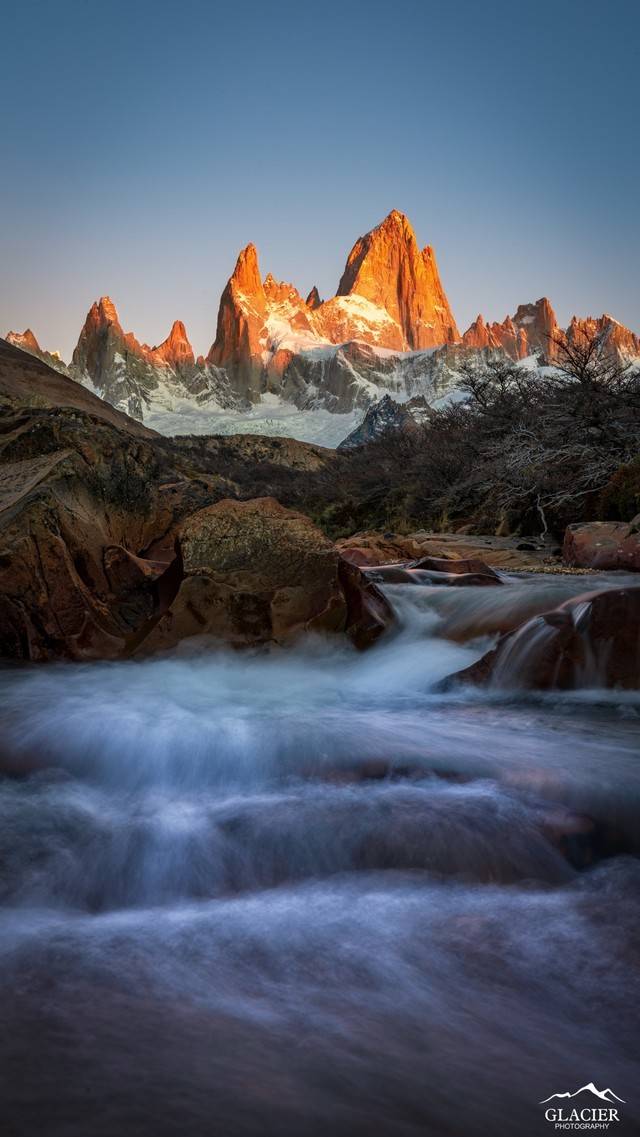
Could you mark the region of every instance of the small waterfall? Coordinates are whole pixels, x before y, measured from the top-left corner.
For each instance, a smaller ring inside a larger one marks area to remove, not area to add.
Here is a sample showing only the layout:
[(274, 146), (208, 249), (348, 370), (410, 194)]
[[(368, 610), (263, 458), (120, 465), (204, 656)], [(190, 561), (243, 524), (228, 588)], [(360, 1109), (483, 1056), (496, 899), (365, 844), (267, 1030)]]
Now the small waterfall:
[[(398, 629), (367, 653), (313, 639), (293, 650), (243, 654), (202, 646), (161, 658), (105, 664), (40, 666), (0, 671), (0, 761), (11, 776), (0, 778), (0, 998), (3, 1009), (0, 1063), (9, 1074), (0, 1095), (4, 1130), (22, 1137), (200, 1137), (212, 1131), (243, 1137), (325, 1137), (415, 1137), (452, 1131), (474, 1137), (538, 1132), (540, 1098), (556, 1085), (579, 1086), (592, 1076), (621, 1092), (630, 1126), (640, 1120), (631, 1092), (638, 1041), (640, 863), (629, 854), (638, 833), (640, 696), (633, 692), (571, 692), (525, 697), (516, 689), (438, 691), (443, 677), (474, 662), (496, 638), (495, 623), (526, 607), (526, 582), (499, 588), (446, 588), (430, 583), (384, 584), (398, 616)], [(501, 683), (507, 685), (558, 630), (536, 616), (511, 639)], [(449, 640), (454, 605), (469, 634)], [(549, 594), (560, 585), (533, 581), (533, 589)]]
[[(550, 650), (558, 638), (559, 629), (541, 616), (537, 616), (516, 629), (504, 643), (498, 656), (491, 678), (491, 687), (498, 689), (512, 690), (519, 689), (528, 689), (544, 658), (554, 654)], [(548, 686), (552, 688), (556, 685), (560, 656), (558, 656), (549, 675)]]

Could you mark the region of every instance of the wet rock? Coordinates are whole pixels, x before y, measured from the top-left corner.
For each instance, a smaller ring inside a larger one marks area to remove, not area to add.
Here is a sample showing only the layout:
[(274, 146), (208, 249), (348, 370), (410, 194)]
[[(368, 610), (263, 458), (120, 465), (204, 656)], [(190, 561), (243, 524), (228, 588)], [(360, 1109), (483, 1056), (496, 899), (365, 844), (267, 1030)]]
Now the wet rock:
[(640, 588), (611, 589), (583, 594), (564, 603), (556, 609), (530, 620), (501, 638), (495, 648), (469, 667), (451, 677), (445, 683), (469, 683), (507, 688), (544, 689), (571, 689), (583, 687), (617, 687), (637, 690), (640, 686)]
[(391, 609), (380, 592), (354, 567), (341, 559), (335, 547), (305, 515), (287, 509), (271, 497), (242, 502), (228, 499), (194, 513), (179, 530), (178, 542), (183, 579), (174, 602), (142, 644), (144, 652), (172, 646), (191, 636), (208, 635), (235, 646), (288, 643), (304, 633), (347, 633), (358, 647), (369, 646), (392, 621)]
[[(481, 585), (499, 585), (503, 583), (498, 574), (483, 561), (477, 558), (441, 558), (426, 556), (417, 560), (412, 564), (411, 568), (445, 574), (451, 577), (463, 576), (467, 579), (463, 583)], [(458, 583), (452, 580), (447, 583)]]
[(363, 649), (372, 645), (394, 622), (393, 610), (383, 593), (376, 587), (375, 583), (367, 578), (358, 567), (340, 557), (338, 568), (339, 581), (347, 604), (346, 632), (357, 648)]
[(410, 562), (421, 555), (422, 545), (414, 538), (368, 530), (337, 541), (336, 546), (343, 557), (352, 563), (364, 566), (377, 566)]
[(145, 441), (65, 409), (6, 420), (1, 458), (9, 458), (0, 464), (0, 657), (25, 660), (115, 658), (123, 652), (128, 635), (149, 616), (153, 606), (153, 584), (161, 569), (131, 551), (143, 549), (152, 530), (155, 493), (150, 477), (156, 465), (152, 448)]
[[(470, 534), (468, 525), (463, 532), (436, 534), (422, 530), (406, 535), (384, 533), (376, 530), (366, 530), (338, 540), (337, 545), (342, 555), (354, 563), (369, 567), (399, 563), (404, 564), (424, 558), (447, 561), (481, 561), (483, 572), (488, 567), (505, 570), (520, 569), (538, 572), (546, 562), (549, 552), (545, 549), (537, 549), (534, 553), (516, 549), (517, 540), (509, 537), (481, 536)], [(450, 566), (444, 571), (453, 571)]]
[(566, 529), (562, 553), (564, 563), (570, 566), (606, 570), (623, 569), (640, 572), (640, 525), (637, 518), (630, 522), (593, 522), (571, 525)]

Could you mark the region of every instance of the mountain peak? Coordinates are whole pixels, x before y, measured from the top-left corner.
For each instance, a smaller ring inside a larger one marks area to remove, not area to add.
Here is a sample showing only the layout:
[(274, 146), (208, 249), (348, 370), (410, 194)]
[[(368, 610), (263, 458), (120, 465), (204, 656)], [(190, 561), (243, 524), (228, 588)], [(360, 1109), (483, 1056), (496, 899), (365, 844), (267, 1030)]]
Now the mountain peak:
[(386, 311), (399, 324), (406, 348), (418, 349), (436, 346), (459, 340), (459, 333), (440, 279), (434, 252), (430, 245), (420, 250), (412, 226), (404, 214), (394, 209), (379, 225), (356, 241), (349, 255), (337, 292), (338, 296), (359, 295)]
[(306, 299), (306, 306), (314, 310), (320, 306), (322, 302), (319, 293), (317, 286), (314, 285), (310, 291)]
[(407, 230), (413, 235), (414, 233), (413, 228), (407, 216), (402, 212), (393, 208), (378, 225), (376, 229), (394, 229)]
[(109, 323), (119, 324), (119, 319), (117, 310), (112, 300), (109, 296), (102, 296), (99, 300), (93, 307), (96, 308), (98, 314), (102, 322)]
[(264, 291), (259, 268), (258, 253), (254, 243), (250, 243), (240, 251), (230, 282), (243, 292), (252, 295), (262, 295)]
[(21, 349), (33, 353), (39, 353), (41, 349), (36, 337), (31, 329), (27, 328), (23, 333), (19, 333), (10, 331), (6, 334), (5, 338), (8, 342)]
[(180, 320), (174, 320), (168, 337), (159, 345), (151, 349), (151, 354), (160, 361), (164, 362), (177, 369), (184, 366), (192, 367), (195, 362), (195, 356), (187, 335), (184, 323)]

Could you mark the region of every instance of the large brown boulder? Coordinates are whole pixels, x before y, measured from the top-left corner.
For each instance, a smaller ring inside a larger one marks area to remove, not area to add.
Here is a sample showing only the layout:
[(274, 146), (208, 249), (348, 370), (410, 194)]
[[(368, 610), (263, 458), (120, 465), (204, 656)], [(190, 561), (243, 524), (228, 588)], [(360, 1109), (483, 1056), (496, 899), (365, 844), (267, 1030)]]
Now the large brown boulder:
[(422, 553), (422, 545), (412, 537), (389, 533), (385, 534), (374, 530), (367, 530), (337, 541), (336, 545), (341, 555), (352, 564), (368, 567), (397, 563), (403, 564), (416, 559)]
[(510, 688), (539, 689), (573, 689), (583, 687), (616, 687), (637, 690), (640, 686), (640, 587), (624, 589), (611, 589), (587, 593), (573, 598), (551, 611), (532, 619), (501, 638), (495, 648), (470, 667), (456, 674), (447, 683), (469, 683)]
[[(17, 659), (90, 658), (119, 656), (129, 635), (154, 610), (153, 585), (165, 568), (138, 556), (151, 535), (156, 493), (150, 480), (155, 464), (153, 450), (147, 443), (93, 420), (92, 431), (73, 441), (69, 430), (59, 429), (64, 415), (51, 412), (41, 422), (34, 416), (26, 433), (20, 420), (3, 437), (2, 457), (14, 458), (0, 463), (0, 657)], [(38, 443), (49, 451), (35, 456), (29, 450)]]
[(183, 579), (174, 602), (141, 645), (144, 652), (169, 647), (189, 637), (205, 634), (239, 647), (271, 643), (284, 644), (305, 633), (348, 633), (357, 646), (368, 646), (392, 620), (392, 613), (382, 594), (362, 577), (358, 569), (343, 562), (336, 548), (305, 515), (285, 508), (273, 497), (241, 501), (227, 499), (193, 514), (179, 532), (178, 547)]
[(64, 406), (48, 405), (58, 392), (66, 398), (65, 382), (74, 397), (78, 384), (52, 372), (39, 360), (18, 352), (27, 362), (4, 359), (0, 350), (0, 398), (4, 382), (11, 404), (4, 407), (0, 437), (0, 658), (30, 660), (116, 658), (128, 652), (130, 642), (171, 599), (178, 582), (166, 577), (167, 566), (175, 557), (175, 532), (185, 516), (220, 496), (223, 480), (203, 475), (178, 480), (156, 436), (94, 396)]
[(563, 560), (568, 566), (608, 570), (625, 569), (633, 571), (640, 571), (640, 516), (629, 522), (593, 522), (571, 525), (566, 529), (563, 546)]

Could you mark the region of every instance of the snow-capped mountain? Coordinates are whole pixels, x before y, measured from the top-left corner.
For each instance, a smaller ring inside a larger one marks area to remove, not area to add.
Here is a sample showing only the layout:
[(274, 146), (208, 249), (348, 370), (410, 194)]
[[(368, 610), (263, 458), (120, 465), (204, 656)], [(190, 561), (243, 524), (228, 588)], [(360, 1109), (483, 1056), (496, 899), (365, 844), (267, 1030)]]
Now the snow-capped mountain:
[(547, 298), (521, 306), (501, 323), (488, 323), (480, 315), (461, 337), (429, 245), (421, 249), (407, 217), (394, 210), (375, 228), (354, 242), (335, 295), (323, 301), (315, 286), (305, 299), (293, 285), (261, 274), (257, 249), (250, 243), (241, 252), (220, 300), (215, 338), (206, 357), (196, 357), (182, 321), (175, 321), (167, 338), (153, 348), (123, 330), (113, 301), (105, 296), (90, 307), (70, 365), (40, 348), (32, 332), (8, 333), (7, 339), (82, 383), (119, 408), (165, 434), (250, 432), (289, 435), (334, 447), (361, 423), (363, 435), (382, 423), (389, 410), (386, 403), (364, 424), (363, 415), (388, 395), (397, 406), (420, 396), (431, 406), (456, 395), (461, 362), (502, 351), (515, 360), (536, 356), (553, 363), (558, 338), (598, 332), (617, 353), (631, 359), (640, 355), (640, 339), (609, 316), (573, 320), (563, 333)]
[(171, 412), (183, 401), (195, 408), (209, 401), (219, 408), (233, 407), (240, 404), (228, 383), (227, 376), (201, 358), (196, 360), (183, 323), (175, 321), (167, 338), (160, 345), (152, 347), (139, 343), (133, 334), (124, 332), (114, 304), (109, 297), (102, 297), (89, 310), (72, 358), (70, 374), (105, 399), (133, 417), (146, 421), (152, 413)]
[(415, 396), (404, 403), (397, 402), (388, 393), (378, 402), (369, 407), (362, 422), (339, 444), (338, 449), (343, 450), (352, 449), (377, 440), (386, 435), (398, 432), (413, 434), (428, 420), (432, 408), (424, 396)]
[(69, 375), (69, 369), (62, 359), (58, 352), (49, 352), (41, 348), (35, 335), (31, 329), (27, 328), (23, 333), (9, 331), (5, 338), (7, 342), (20, 349), (43, 360), (47, 364), (65, 375)]

